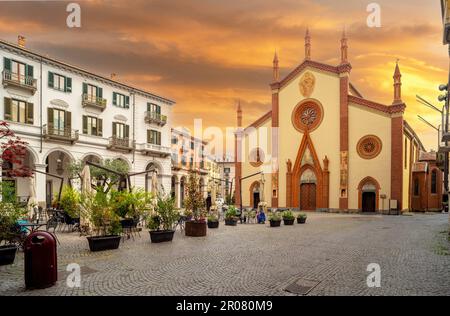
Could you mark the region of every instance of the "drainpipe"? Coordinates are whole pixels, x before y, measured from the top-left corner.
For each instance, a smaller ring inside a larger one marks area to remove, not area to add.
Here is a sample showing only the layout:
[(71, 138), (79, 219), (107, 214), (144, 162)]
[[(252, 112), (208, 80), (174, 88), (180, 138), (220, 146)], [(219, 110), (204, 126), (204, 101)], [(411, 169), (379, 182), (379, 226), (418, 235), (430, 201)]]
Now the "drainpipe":
[(43, 60), (41, 56), (40, 58), (40, 153), (42, 153), (43, 149), (43, 110), (42, 105), (43, 107), (43, 101), (42, 103), (43, 98), (42, 93), (43, 93), (42, 86), (42, 76), (43, 66), (42, 68)]
[(135, 160), (135, 144), (136, 146), (135, 139), (135, 90), (132, 90), (133, 104), (132, 120), (133, 126), (133, 154), (132, 163), (134, 166)]

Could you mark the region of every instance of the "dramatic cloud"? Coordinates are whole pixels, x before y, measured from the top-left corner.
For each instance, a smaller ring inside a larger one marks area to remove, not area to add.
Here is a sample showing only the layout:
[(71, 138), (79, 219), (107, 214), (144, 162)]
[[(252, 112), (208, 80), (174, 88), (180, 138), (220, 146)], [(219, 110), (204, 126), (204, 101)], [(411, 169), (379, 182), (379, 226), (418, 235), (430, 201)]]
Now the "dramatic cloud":
[(434, 123), (439, 123), (439, 117), (415, 102), (415, 95), (419, 94), (437, 103), (437, 86), (447, 80), (448, 66), (447, 50), (442, 44), (442, 30), (439, 1), (404, 0), (400, 1), (381, 0), (382, 28), (369, 28), (366, 24), (368, 1), (354, 0), (343, 1), (321, 0), (256, 0), (236, 1), (198, 0), (169, 0), (100, 1), (88, 0), (79, 2), (82, 9), (82, 29), (69, 29), (66, 25), (66, 2), (58, 1), (40, 2), (0, 2), (0, 38), (15, 42), (18, 33), (27, 36), (27, 47), (62, 60), (105, 75), (116, 72), (120, 79), (177, 101), (174, 111), (177, 125), (192, 126), (194, 118), (202, 118), (205, 125), (230, 126), (235, 124), (235, 104), (240, 98), (244, 111), (244, 123), (250, 123), (270, 109), (271, 63), (275, 49), (279, 52), (282, 75), (289, 73), (303, 58), (303, 38), (306, 25), (311, 28), (314, 60), (334, 64), (338, 63), (340, 35), (345, 24), (349, 38), (350, 60), (353, 66), (351, 80), (365, 96), (379, 102), (390, 103), (393, 97), (392, 78), (396, 60), (399, 59), (403, 77), (403, 94), (408, 106), (405, 117), (421, 135), (428, 149), (436, 145), (436, 134), (417, 120), (416, 115), (421, 114)]

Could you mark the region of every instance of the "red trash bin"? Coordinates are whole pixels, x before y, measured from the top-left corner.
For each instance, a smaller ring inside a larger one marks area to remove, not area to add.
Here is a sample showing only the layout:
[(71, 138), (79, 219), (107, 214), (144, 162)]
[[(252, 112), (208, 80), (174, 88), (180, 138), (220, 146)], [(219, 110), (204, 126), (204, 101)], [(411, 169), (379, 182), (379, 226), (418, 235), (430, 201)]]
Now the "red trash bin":
[(44, 231), (37, 231), (30, 234), (26, 239), (24, 244), (25, 272), (25, 284), (27, 289), (33, 288), (37, 288), (39, 289), (51, 287), (57, 282), (57, 262), (56, 239), (54, 235)]

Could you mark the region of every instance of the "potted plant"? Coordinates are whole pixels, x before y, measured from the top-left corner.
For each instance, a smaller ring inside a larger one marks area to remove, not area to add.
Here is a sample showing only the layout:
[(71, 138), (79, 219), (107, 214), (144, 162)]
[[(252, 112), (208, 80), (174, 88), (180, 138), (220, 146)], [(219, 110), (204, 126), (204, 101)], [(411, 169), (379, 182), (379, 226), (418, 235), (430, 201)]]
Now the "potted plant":
[(237, 209), (233, 206), (229, 206), (229, 207), (225, 214), (225, 225), (228, 226), (237, 226), (238, 219), (239, 219), (237, 215)]
[(305, 213), (300, 213), (297, 217), (297, 223), (300, 224), (304, 224), (306, 222), (307, 216)]
[(213, 229), (218, 228), (219, 226), (219, 221), (217, 215), (216, 215), (212, 213), (208, 216), (207, 221), (208, 228)]
[(136, 190), (132, 189), (131, 191), (123, 190), (125, 191), (111, 191), (112, 206), (115, 214), (120, 218), (120, 222), (123, 229), (130, 229), (135, 227), (148, 206), (148, 202), (150, 201), (150, 195), (140, 189)]
[(122, 228), (120, 223), (120, 219), (113, 210), (111, 198), (110, 194), (106, 194), (98, 190), (97, 194), (84, 196), (82, 200), (83, 208), (93, 227), (93, 232), (95, 232), (95, 236), (91, 236), (87, 237), (90, 250), (94, 252), (108, 250), (117, 249), (120, 244)]
[(0, 265), (8, 265), (13, 263), (15, 258), (17, 247), (13, 242), (20, 240), (21, 234), (20, 229), (16, 225), (17, 221), (22, 218), (26, 215), (26, 211), (24, 208), (20, 208), (11, 203), (0, 202)]
[(178, 221), (180, 215), (175, 206), (175, 201), (170, 195), (163, 197), (159, 196), (154, 214), (150, 216), (147, 220), (147, 225), (152, 243), (158, 243), (163, 242), (172, 241), (175, 231), (173, 228), (175, 223)]
[(191, 237), (202, 237), (206, 236), (207, 231), (206, 214), (206, 208), (204, 199), (201, 191), (199, 178), (195, 172), (191, 172), (189, 176), (187, 187), (187, 192), (186, 197), (184, 203), (186, 210), (192, 212), (192, 220), (186, 222), (185, 227), (185, 235)]
[(269, 216), (270, 227), (280, 227), (281, 223), (281, 219), (282, 219), (280, 215), (276, 212), (272, 212)]
[(289, 211), (284, 211), (282, 216), (284, 224), (285, 225), (294, 225), (295, 217), (292, 211), (288, 210)]

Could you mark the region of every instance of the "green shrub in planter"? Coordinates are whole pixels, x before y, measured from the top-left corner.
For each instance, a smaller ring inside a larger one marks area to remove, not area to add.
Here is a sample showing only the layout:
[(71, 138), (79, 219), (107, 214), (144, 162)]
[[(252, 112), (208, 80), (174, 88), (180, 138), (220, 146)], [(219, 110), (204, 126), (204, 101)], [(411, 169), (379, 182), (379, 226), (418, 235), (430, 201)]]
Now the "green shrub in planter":
[(289, 226), (294, 224), (295, 218), (295, 217), (292, 211), (288, 210), (289, 211), (284, 211), (282, 216), (285, 225), (289, 225)]
[(305, 213), (300, 213), (297, 217), (297, 222), (300, 224), (304, 224), (306, 222), (307, 216)]

